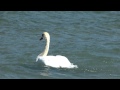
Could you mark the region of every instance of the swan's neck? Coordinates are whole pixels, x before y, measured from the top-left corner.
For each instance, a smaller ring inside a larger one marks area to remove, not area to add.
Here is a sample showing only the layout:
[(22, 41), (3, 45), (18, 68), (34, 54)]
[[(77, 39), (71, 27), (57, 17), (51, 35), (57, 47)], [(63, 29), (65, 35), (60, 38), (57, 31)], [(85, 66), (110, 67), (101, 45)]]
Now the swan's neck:
[(49, 50), (50, 38), (47, 38), (46, 41), (46, 45), (44, 51), (39, 55), (42, 56), (47, 56)]

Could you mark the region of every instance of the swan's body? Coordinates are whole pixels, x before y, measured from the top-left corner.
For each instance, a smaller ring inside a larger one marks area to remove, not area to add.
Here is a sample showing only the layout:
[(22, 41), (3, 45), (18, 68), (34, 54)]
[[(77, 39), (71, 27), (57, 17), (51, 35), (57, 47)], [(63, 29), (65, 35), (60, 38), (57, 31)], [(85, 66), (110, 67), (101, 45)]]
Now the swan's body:
[(50, 40), (50, 36), (48, 32), (44, 32), (42, 35), (41, 39), (40, 40), (44, 39), (43, 38), (44, 36), (46, 40), (46, 44), (45, 49), (42, 53), (37, 56), (36, 61), (37, 63), (38, 60), (45, 64), (46, 66), (50, 66), (56, 68), (77, 68), (77, 65), (74, 65), (71, 63), (70, 62), (65, 56), (58, 55), (54, 56), (47, 56), (49, 49)]

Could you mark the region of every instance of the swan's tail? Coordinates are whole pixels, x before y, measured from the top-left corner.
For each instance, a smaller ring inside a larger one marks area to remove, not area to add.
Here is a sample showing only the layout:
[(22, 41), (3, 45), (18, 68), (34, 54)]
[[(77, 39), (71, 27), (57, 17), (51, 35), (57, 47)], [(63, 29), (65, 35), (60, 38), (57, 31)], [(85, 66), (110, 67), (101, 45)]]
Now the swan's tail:
[(76, 65), (71, 64), (70, 68), (78, 68), (78, 66)]

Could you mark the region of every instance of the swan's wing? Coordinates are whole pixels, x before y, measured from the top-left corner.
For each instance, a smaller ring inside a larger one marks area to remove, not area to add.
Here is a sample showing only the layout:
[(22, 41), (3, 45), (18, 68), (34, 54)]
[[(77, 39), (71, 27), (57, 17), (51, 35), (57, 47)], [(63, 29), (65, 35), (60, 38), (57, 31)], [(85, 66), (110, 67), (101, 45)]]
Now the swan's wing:
[(45, 65), (53, 67), (58, 68), (60, 67), (59, 62), (60, 61), (56, 59), (56, 56), (47, 56), (42, 58), (44, 63), (45, 63)]
[(78, 66), (74, 65), (71, 63), (70, 62), (65, 56), (58, 55), (56, 56), (38, 56), (36, 60), (37, 62), (39, 60), (43, 62), (45, 65), (57, 68), (73, 68)]
[(57, 58), (59, 58), (59, 63), (63, 66), (61, 67), (72, 68), (78, 68), (78, 66), (77, 65), (73, 65), (73, 63), (71, 63), (67, 57), (60, 55), (56, 55)]
[(36, 60), (37, 62), (38, 60), (44, 63), (45, 65), (55, 67), (59, 67), (58, 62), (58, 60), (57, 62), (55, 56), (38, 56)]

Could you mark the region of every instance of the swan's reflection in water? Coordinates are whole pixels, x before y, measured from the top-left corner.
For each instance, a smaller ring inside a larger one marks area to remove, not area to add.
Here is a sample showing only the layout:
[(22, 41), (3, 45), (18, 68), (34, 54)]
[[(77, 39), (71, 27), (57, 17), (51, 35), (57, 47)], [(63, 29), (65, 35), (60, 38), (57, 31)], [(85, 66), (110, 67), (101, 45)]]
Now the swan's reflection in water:
[(44, 68), (44, 70), (40, 70), (42, 71), (38, 73), (43, 76), (48, 76), (52, 75), (49, 70), (50, 70), (50, 67), (46, 66), (42, 67)]

